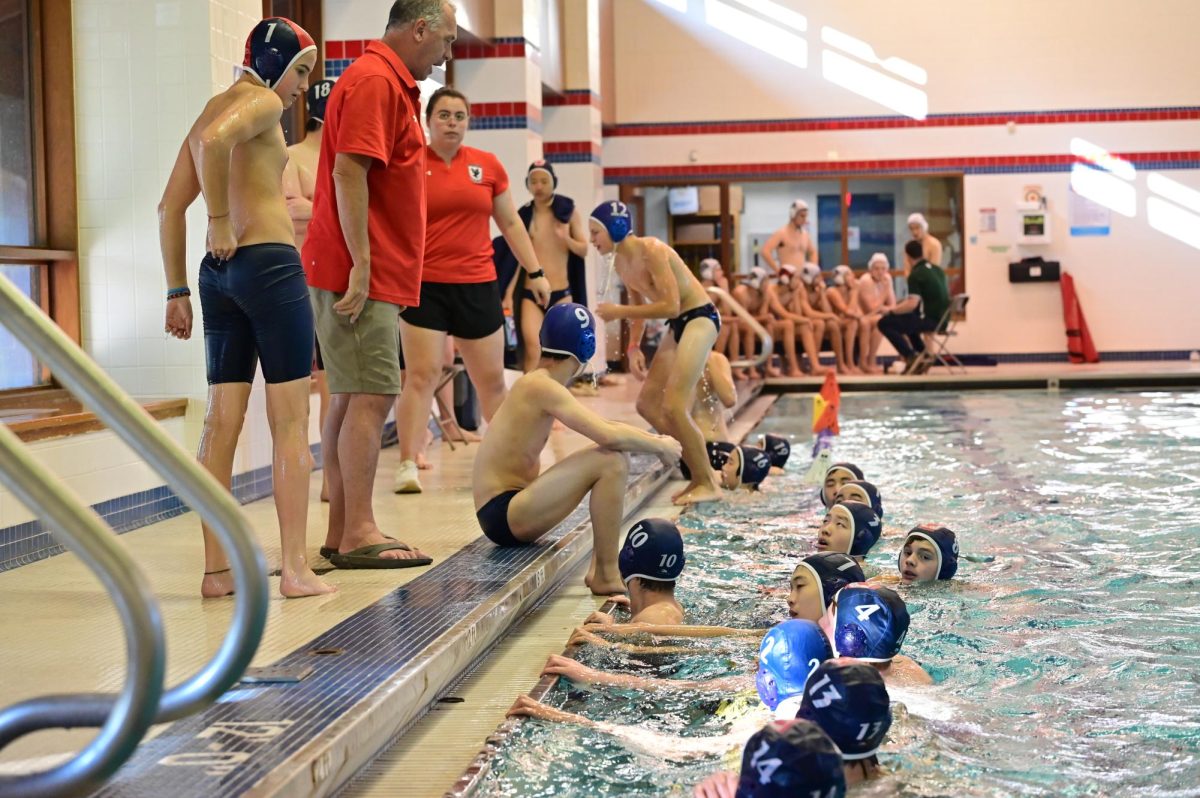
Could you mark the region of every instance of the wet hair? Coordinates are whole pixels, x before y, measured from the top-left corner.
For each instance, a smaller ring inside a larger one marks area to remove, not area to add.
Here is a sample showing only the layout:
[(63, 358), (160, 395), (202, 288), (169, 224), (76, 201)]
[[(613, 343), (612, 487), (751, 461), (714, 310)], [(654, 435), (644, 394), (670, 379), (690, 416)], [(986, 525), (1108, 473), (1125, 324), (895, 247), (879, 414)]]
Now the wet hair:
[[(395, 0), (389, 12), (386, 30), (390, 30), (408, 25), (423, 19), (433, 28), (442, 25), (444, 15), (443, 10), (444, 0)], [(451, 1), (451, 8), (455, 7)]]
[(305, 127), (305, 132), (313, 132), (323, 125), (323, 121), (314, 117), (310, 117), (306, 120)]
[(674, 591), (676, 584), (675, 580), (656, 580), (637, 577), (642, 588), (648, 592), (661, 593), (670, 593)]
[(446, 98), (459, 99), (463, 102), (467, 109), (468, 117), (470, 113), (470, 104), (468, 98), (461, 92), (449, 86), (445, 86), (436, 90), (430, 97), (426, 107), (426, 121), (429, 123), (437, 105), (441, 100)]
[(921, 242), (914, 239), (912, 239), (905, 243), (905, 254), (914, 259), (919, 259), (923, 257), (923, 248)]

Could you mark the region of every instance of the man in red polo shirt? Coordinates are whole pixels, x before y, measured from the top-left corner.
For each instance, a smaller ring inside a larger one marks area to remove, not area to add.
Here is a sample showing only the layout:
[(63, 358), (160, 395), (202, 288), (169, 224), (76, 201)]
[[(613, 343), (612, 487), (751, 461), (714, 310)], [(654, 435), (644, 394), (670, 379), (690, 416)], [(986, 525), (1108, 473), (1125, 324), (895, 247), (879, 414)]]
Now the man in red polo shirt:
[(400, 386), (398, 356), (398, 313), (403, 306), (418, 305), (425, 237), (425, 139), (419, 118), (420, 94), (417, 81), (427, 78), (434, 67), (449, 59), (457, 31), (454, 5), (446, 0), (397, 0), (391, 7), (386, 31), (338, 78), (328, 100), (310, 224), (302, 253), (332, 400), (323, 431), (323, 452), (330, 499), (328, 532), (322, 554), (340, 568), (395, 568), (430, 564), (430, 557), (385, 535), (376, 525), (372, 507), (372, 494), (383, 424)]

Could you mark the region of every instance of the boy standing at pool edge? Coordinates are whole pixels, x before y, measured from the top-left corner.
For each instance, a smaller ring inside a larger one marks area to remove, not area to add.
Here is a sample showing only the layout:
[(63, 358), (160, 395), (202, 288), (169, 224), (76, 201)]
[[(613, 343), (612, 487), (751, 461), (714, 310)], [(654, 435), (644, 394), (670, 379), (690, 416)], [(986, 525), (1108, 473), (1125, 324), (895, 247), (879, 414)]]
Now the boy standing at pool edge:
[[(682, 457), (691, 474), (689, 485), (672, 497), (673, 502), (681, 505), (719, 500), (723, 496), (709, 463), (704, 438), (690, 413), (697, 385), (720, 329), (720, 315), (701, 284), (674, 250), (656, 238), (632, 236), (629, 208), (620, 201), (608, 201), (596, 207), (589, 222), (591, 241), (602, 256), (614, 255), (614, 267), (628, 291), (631, 305), (604, 303), (595, 308), (597, 315), (606, 320), (631, 319), (629, 354), (630, 369), (644, 384), (637, 401), (637, 412), (657, 430), (675, 438), (682, 445)], [(664, 337), (648, 371), (639, 345), (648, 319), (667, 319), (671, 334)]]

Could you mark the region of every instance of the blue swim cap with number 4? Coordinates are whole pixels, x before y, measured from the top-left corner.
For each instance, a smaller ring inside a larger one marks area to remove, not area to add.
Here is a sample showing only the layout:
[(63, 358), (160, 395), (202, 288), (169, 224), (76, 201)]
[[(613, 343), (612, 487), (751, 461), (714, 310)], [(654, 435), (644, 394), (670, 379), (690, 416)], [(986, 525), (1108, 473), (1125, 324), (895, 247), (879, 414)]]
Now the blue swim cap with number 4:
[(596, 207), (591, 216), (592, 219), (600, 223), (607, 231), (614, 245), (618, 244), (628, 236), (631, 230), (631, 217), (629, 209), (625, 203), (618, 201), (606, 201)]
[(585, 306), (575, 303), (565, 303), (551, 307), (547, 312), (542, 324), (540, 335), (540, 344), (542, 351), (572, 357), (582, 365), (587, 364), (594, 355), (596, 350), (595, 318)]
[(909, 627), (910, 619), (905, 602), (895, 591), (885, 587), (863, 584), (853, 584), (841, 590), (834, 599), (837, 605), (832, 641), (835, 655), (855, 658), (868, 662), (887, 662), (899, 654)]
[(623, 583), (628, 584), (633, 577), (658, 581), (673, 581), (678, 578), (685, 564), (682, 536), (675, 524), (668, 520), (659, 518), (648, 518), (640, 521), (630, 529), (619, 555), (619, 569)]

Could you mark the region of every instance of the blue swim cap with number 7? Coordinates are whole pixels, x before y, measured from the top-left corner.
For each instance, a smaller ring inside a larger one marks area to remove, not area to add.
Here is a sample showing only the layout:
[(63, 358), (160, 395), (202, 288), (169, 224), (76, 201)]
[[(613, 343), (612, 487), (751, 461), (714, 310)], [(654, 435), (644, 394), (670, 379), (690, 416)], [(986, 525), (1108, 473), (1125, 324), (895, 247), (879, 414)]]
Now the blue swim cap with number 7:
[(607, 201), (599, 204), (591, 214), (591, 218), (601, 224), (607, 231), (614, 245), (618, 244), (628, 236), (631, 230), (631, 217), (629, 209), (625, 203), (618, 201)]
[(573, 357), (582, 365), (587, 364), (594, 355), (596, 350), (595, 318), (585, 306), (575, 303), (565, 303), (551, 307), (547, 312), (540, 331), (540, 345), (543, 352)]
[(658, 581), (673, 581), (678, 578), (685, 564), (682, 536), (675, 524), (668, 520), (659, 518), (646, 518), (635, 524), (629, 531), (619, 555), (618, 562), (622, 580), (626, 585), (634, 577)]

